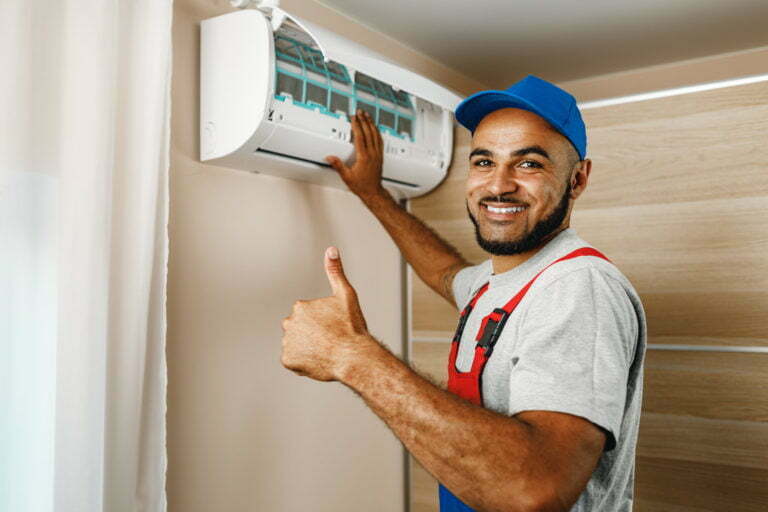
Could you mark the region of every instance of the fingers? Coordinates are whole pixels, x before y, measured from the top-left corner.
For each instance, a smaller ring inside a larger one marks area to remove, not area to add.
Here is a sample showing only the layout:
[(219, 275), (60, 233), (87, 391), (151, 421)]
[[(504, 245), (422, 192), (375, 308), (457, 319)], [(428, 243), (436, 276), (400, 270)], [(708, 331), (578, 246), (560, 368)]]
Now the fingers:
[(341, 159), (336, 156), (328, 156), (324, 158), (328, 164), (338, 172), (343, 175), (348, 169), (346, 165), (341, 161)]
[(356, 143), (356, 150), (360, 151), (364, 147), (374, 153), (379, 153), (382, 151), (383, 141), (381, 134), (370, 114), (358, 109), (358, 113), (352, 117), (353, 135), (357, 137), (362, 143), (359, 147)]
[(362, 111), (360, 111), (351, 117), (353, 143), (355, 148), (356, 154), (360, 154), (364, 152), (368, 146), (367, 135), (363, 127)]
[(339, 253), (337, 247), (329, 247), (325, 253), (325, 270), (334, 295), (341, 297), (347, 297), (353, 290), (345, 275)]
[(370, 153), (374, 153), (377, 149), (376, 142), (376, 133), (378, 130), (375, 126), (373, 121), (371, 117), (367, 112), (362, 112), (361, 127), (365, 134), (367, 148), (368, 148)]
[(380, 130), (378, 128), (373, 122), (372, 118), (368, 117), (372, 129), (373, 139), (373, 146), (377, 153), (381, 153), (383, 146), (383, 141)]
[(371, 184), (369, 178), (374, 177), (380, 177), (383, 158), (383, 139), (378, 129), (375, 125), (370, 115), (359, 109), (358, 112), (350, 118), (355, 152), (355, 161), (349, 166), (339, 158), (335, 156), (326, 156), (325, 161), (340, 174), (342, 178), (353, 191), (361, 191), (369, 189)]

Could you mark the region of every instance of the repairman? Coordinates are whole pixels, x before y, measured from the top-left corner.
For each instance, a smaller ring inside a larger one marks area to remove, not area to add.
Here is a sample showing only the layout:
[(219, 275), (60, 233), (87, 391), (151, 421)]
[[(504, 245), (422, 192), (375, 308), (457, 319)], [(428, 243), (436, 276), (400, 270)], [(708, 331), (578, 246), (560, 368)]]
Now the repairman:
[(642, 304), (632, 285), (607, 256), (585, 242), (569, 224), (574, 203), (586, 189), (592, 163), (586, 156), (586, 131), (579, 108), (571, 94), (540, 78), (529, 76), (503, 91), (483, 91), (466, 98), (455, 111), (457, 121), (472, 132), (465, 200), (478, 243), (491, 258), (474, 266), (418, 219), (403, 209), (381, 185), (383, 154), (381, 135), (369, 115), (359, 112), (351, 118), (356, 156), (351, 166), (332, 156), (327, 161), (380, 221), (421, 280), (461, 311), (449, 353), (447, 391), (438, 387), (405, 364), (369, 334), (355, 291), (345, 277), (337, 248), (326, 250), (325, 265), (333, 296), (297, 303), (284, 322), (282, 365), (295, 372), (321, 381), (340, 381), (360, 395), (418, 461), (439, 481), (440, 511), (552, 511), (611, 512), (632, 510), (635, 454), (641, 410), (646, 328)]

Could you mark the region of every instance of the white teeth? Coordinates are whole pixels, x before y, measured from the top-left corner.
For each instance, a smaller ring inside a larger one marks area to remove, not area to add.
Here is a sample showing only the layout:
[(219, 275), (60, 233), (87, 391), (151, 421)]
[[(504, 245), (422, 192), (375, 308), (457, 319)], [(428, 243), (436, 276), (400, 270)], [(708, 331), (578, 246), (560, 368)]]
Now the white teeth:
[(490, 211), (494, 213), (514, 213), (522, 211), (525, 207), (519, 207), (501, 208), (493, 207), (489, 205), (486, 205), (486, 208)]

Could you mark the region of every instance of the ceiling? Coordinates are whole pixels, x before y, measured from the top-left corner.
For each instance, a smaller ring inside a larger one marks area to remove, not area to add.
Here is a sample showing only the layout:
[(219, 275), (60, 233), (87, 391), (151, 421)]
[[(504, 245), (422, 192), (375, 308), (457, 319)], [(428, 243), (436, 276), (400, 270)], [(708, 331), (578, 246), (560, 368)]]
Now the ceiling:
[(503, 0), (319, 0), (325, 5), (361, 23), (390, 36), (469, 77), (495, 88), (504, 88), (530, 73), (555, 82), (561, 82), (665, 63), (691, 59), (768, 45), (768, 0), (541, 0), (535, 1)]

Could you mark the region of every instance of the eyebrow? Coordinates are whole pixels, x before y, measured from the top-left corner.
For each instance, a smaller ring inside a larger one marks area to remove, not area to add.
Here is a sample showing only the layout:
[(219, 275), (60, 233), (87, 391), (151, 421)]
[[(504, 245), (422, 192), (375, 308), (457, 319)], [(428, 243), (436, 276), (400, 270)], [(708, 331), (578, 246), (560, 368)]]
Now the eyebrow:
[[(537, 154), (551, 161), (551, 159), (547, 151), (539, 145), (532, 145), (516, 150), (510, 154), (512, 156), (517, 157), (532, 153)], [(481, 148), (477, 148), (470, 152), (469, 159), (476, 155), (492, 157), (493, 156), (493, 152), (487, 149)]]
[(511, 156), (521, 156), (532, 153), (537, 154), (551, 161), (551, 159), (547, 151), (539, 145), (533, 145), (514, 151)]
[(480, 148), (477, 148), (472, 151), (471, 152), (469, 156), (470, 160), (473, 156), (479, 156), (477, 155), (492, 157), (493, 153), (489, 150)]

